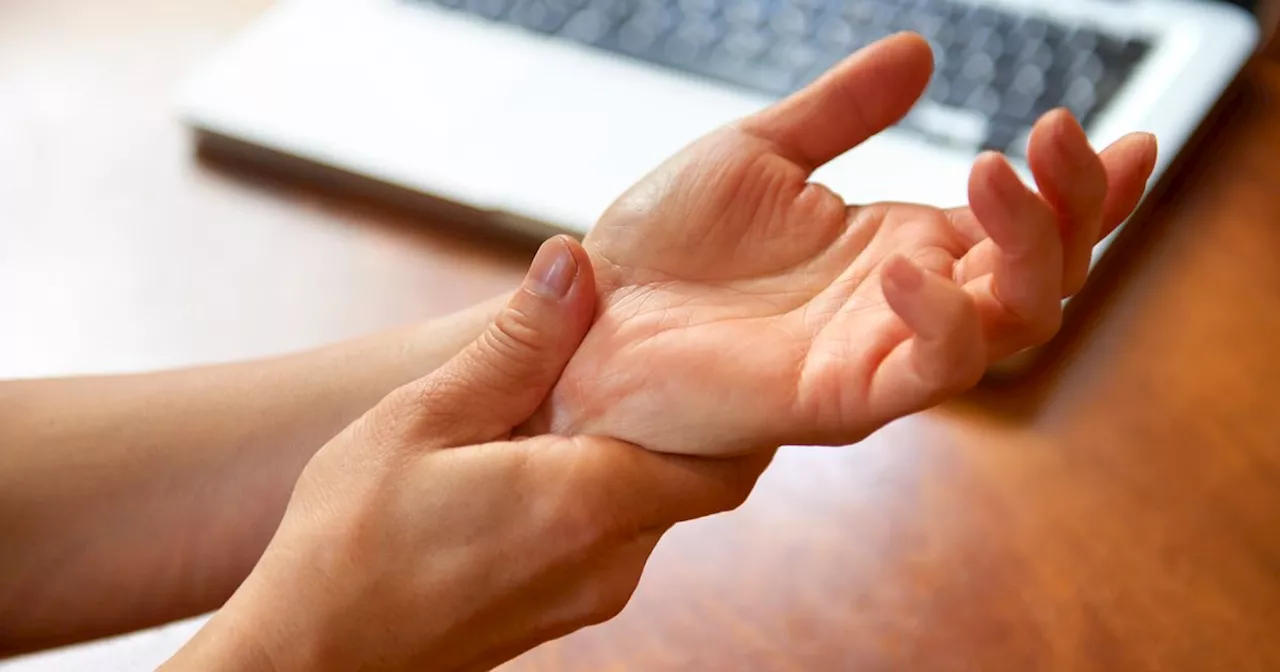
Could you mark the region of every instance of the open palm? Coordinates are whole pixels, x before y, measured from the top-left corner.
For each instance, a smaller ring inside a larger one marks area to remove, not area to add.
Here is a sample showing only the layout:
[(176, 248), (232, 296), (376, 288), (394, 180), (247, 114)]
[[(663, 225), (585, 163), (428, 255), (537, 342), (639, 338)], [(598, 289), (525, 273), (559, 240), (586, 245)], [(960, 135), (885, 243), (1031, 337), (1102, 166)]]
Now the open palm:
[(1027, 156), (1041, 193), (1026, 188), (1001, 155), (980, 155), (971, 173), (968, 206), (945, 210), (897, 202), (850, 207), (827, 188), (808, 180), (813, 170), (903, 117), (931, 76), (930, 47), (914, 34), (885, 39), (851, 57), (813, 85), (757, 115), (712, 133), (678, 154), (628, 191), (609, 209), (585, 241), (596, 271), (599, 295), (597, 320), (539, 415), (540, 431), (608, 434), (659, 451), (724, 455), (788, 444), (845, 444), (975, 383), (989, 362), (1050, 338), (1060, 323), (1060, 300), (1082, 285), (1092, 245), (1127, 216), (1141, 195), (1156, 156), (1153, 137), (1130, 135), (1097, 156), (1077, 123), (1064, 111), (1049, 113), (1033, 130)]

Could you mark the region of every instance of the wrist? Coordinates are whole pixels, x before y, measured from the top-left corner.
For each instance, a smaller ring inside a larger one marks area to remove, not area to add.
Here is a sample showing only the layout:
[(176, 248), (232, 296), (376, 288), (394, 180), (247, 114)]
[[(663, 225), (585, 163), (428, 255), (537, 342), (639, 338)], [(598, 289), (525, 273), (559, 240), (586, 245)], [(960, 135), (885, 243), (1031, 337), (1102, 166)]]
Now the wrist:
[(232, 596), (186, 644), (160, 669), (164, 672), (184, 672), (188, 670), (227, 672), (320, 672), (354, 669), (346, 665), (335, 645), (343, 641), (338, 631), (327, 627), (330, 611), (306, 591), (264, 575), (260, 565)]
[(190, 670), (225, 672), (281, 672), (286, 668), (282, 667), (254, 630), (252, 625), (240, 619), (240, 614), (224, 608), (218, 612), (171, 658), (159, 668), (161, 672), (184, 672)]

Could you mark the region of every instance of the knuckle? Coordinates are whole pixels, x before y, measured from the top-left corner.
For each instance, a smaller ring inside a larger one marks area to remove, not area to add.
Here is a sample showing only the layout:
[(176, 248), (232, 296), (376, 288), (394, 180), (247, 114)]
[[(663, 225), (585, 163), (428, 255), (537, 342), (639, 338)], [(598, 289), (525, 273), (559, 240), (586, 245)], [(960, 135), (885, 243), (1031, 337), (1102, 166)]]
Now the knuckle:
[(434, 374), (420, 379), (402, 387), (398, 392), (404, 396), (407, 402), (421, 412), (436, 407), (438, 402), (447, 395), (444, 389), (447, 385), (448, 374), (444, 371), (439, 371)]
[(810, 181), (802, 188), (796, 199), (796, 206), (801, 214), (800, 219), (806, 222), (828, 222), (843, 221), (847, 219), (849, 208), (841, 197), (824, 184)]
[(462, 407), (449, 401), (456, 396), (450, 391), (457, 386), (451, 375), (445, 371), (439, 371), (403, 388), (408, 404), (413, 407), (418, 429), (450, 427), (464, 421)]
[(507, 392), (512, 386), (519, 385), (543, 365), (544, 338), (536, 324), (520, 309), (512, 308), (502, 312), (490, 327), (482, 332), (473, 345), (473, 357), (468, 357), (465, 364), (470, 385), (491, 388), (478, 391), (493, 393)]
[(512, 302), (515, 304), (502, 311), (495, 319), (492, 328), (484, 331), (479, 341), (479, 347), (494, 355), (511, 360), (520, 360), (526, 357), (528, 353), (535, 351), (541, 343), (539, 325), (535, 316), (520, 302)]

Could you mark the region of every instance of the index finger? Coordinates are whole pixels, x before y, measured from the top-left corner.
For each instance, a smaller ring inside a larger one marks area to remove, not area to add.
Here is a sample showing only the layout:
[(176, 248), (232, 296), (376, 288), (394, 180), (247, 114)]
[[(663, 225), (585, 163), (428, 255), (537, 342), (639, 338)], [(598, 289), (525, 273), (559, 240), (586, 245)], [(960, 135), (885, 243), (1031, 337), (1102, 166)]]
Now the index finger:
[(545, 436), (531, 438), (531, 454), (535, 456), (549, 450), (567, 451), (546, 463), (550, 469), (565, 472), (567, 464), (572, 466), (568, 472), (549, 475), (573, 490), (577, 506), (588, 507), (601, 517), (600, 525), (624, 535), (644, 530), (665, 529), (677, 523), (736, 508), (743, 502), (772, 458), (773, 450), (732, 458), (711, 458), (659, 453), (612, 438), (583, 435), (565, 438)]
[(740, 129), (774, 144), (778, 154), (811, 172), (901, 119), (921, 96), (932, 73), (932, 51), (927, 41), (913, 33), (900, 33), (871, 44), (845, 59), (810, 85), (740, 123)]

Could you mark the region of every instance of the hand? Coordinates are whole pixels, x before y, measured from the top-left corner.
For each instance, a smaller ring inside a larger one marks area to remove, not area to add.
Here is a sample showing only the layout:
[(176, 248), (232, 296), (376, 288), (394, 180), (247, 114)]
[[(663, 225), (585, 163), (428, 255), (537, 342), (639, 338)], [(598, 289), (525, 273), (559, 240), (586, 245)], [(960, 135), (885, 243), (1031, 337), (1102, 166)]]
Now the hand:
[(524, 284), (486, 333), (433, 374), (399, 389), (321, 449), (303, 471), (281, 525), (257, 567), (224, 608), (170, 664), (171, 669), (223, 667), (284, 670), (427, 669), (441, 671), (486, 670), (542, 642), (615, 615), (629, 599), (648, 556), (662, 533), (675, 522), (731, 508), (740, 503), (769, 459), (714, 461), (658, 454), (611, 439), (590, 436), (511, 439), (510, 432), (539, 406), (589, 327), (594, 310), (592, 268), (581, 245), (559, 237), (543, 245)]
[(907, 34), (890, 37), (852, 56), (811, 86), (753, 116), (712, 133), (681, 152), (629, 190), (602, 217), (585, 241), (598, 273), (598, 319), (532, 427), (563, 433), (605, 433), (652, 449), (677, 453), (732, 454), (789, 443), (844, 444), (858, 440), (893, 419), (924, 408), (977, 382), (988, 363), (1047, 340), (1061, 324), (1060, 299), (1077, 291), (1085, 279), (1091, 246), (1125, 218), (1139, 200), (1156, 158), (1153, 136), (1128, 135), (1097, 156), (1071, 115), (1056, 110), (1037, 122), (1027, 152), (1040, 194), (1026, 188), (1002, 156), (986, 152), (976, 159), (969, 180), (969, 205), (945, 210), (899, 202), (850, 207), (828, 189), (808, 180), (812, 171), (900, 119), (918, 99), (931, 74), (931, 50), (921, 38)]

